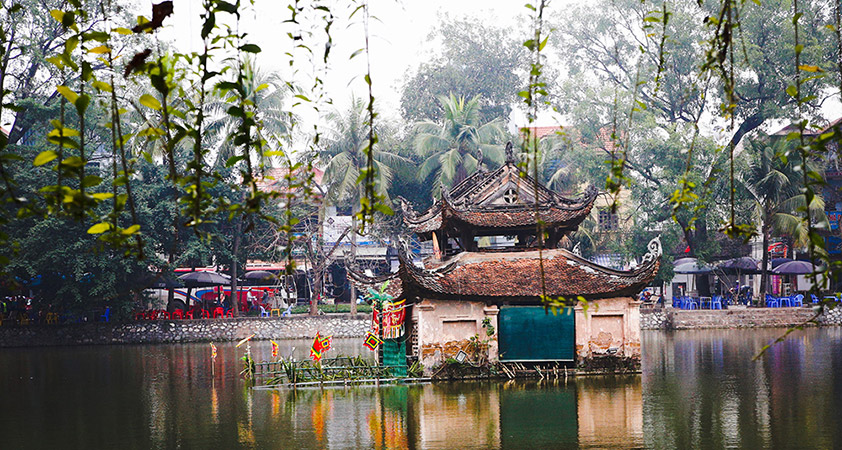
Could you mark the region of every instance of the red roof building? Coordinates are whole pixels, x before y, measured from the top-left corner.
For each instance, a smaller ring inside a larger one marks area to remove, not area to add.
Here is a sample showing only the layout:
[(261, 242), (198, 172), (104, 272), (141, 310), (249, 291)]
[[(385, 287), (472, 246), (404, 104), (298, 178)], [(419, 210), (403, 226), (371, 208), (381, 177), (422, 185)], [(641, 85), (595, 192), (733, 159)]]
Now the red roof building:
[[(351, 269), (348, 274), (360, 287), (377, 287), (388, 280), (387, 293), (411, 305), (405, 339), (413, 343), (406, 353), (420, 360), (426, 368), (435, 367), (467, 345), (472, 337), (494, 331), (489, 340), (488, 358), (504, 361), (569, 361), (585, 368), (596, 358), (612, 358), (621, 367), (639, 367), (640, 354), (638, 293), (654, 279), (659, 268), (661, 249), (657, 239), (650, 243), (648, 252), (633, 271), (619, 271), (598, 265), (567, 249), (557, 248), (562, 237), (574, 231), (591, 210), (597, 195), (596, 189), (590, 186), (577, 198), (567, 198), (542, 186), (519, 169), (509, 143), (506, 162), (496, 170), (476, 172), (451, 189), (442, 189), (442, 197), (423, 213), (416, 213), (408, 202), (401, 201), (404, 224), (423, 241), (432, 241), (433, 255), (417, 265), (407, 250), (399, 251), (400, 267), (398, 272), (379, 277), (369, 277)], [(547, 299), (554, 299), (575, 310), (575, 314), (546, 314)], [(483, 237), (495, 237), (510, 244), (502, 247), (481, 245)], [(587, 304), (593, 309), (583, 314)]]

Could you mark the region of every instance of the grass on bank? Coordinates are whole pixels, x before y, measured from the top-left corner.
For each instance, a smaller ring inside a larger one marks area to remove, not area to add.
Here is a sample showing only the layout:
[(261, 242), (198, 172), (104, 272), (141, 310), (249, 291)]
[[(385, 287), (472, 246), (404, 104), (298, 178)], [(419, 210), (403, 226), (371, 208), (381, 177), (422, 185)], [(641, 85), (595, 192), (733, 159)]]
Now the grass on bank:
[[(333, 313), (349, 313), (351, 305), (349, 304), (337, 304), (331, 305), (327, 304), (318, 305), (318, 310), (326, 314)], [(299, 305), (292, 308), (291, 313), (294, 314), (309, 314), (309, 305)], [(371, 305), (365, 304), (357, 304), (357, 313), (371, 313), (372, 309)]]

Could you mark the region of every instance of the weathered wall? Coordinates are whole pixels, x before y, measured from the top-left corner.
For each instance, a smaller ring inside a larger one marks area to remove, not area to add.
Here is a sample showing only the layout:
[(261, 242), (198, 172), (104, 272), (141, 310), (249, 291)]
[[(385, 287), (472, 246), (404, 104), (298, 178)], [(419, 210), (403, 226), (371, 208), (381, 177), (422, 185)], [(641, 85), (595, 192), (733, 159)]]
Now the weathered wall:
[(575, 306), (576, 341), (577, 363), (578, 367), (586, 367), (591, 366), (591, 362), (596, 359), (613, 359), (630, 361), (639, 364), (641, 354), (640, 343), (640, 317), (639, 302), (629, 297), (617, 297), (589, 302), (586, 315), (584, 305), (580, 303)]
[[(679, 310), (671, 308), (656, 310), (641, 310), (641, 329), (655, 330), (660, 329), (696, 329), (788, 327), (801, 324), (814, 317), (815, 311), (809, 307), (797, 307), (793, 308), (759, 308), (716, 310)], [(821, 315), (817, 318), (817, 322), (822, 325), (842, 325), (842, 305), (832, 310), (825, 309)]]
[(336, 337), (362, 337), (370, 326), (370, 316), (359, 314), (355, 316), (346, 315), (298, 316), (279, 318), (260, 318), (256, 317), (225, 319), (178, 320), (170, 321), (164, 320), (115, 323), (85, 323), (79, 324), (0, 327), (0, 347), (46, 346), (92, 344), (128, 344), (227, 341), (238, 340), (255, 333), (257, 339), (280, 339), (311, 338), (318, 332)]
[[(482, 339), (486, 339), (485, 329), (481, 326), (483, 319), (489, 318), (491, 326), (498, 329), (497, 316), (500, 310), (495, 306), (488, 306), (483, 302), (440, 300), (425, 299), (413, 306), (412, 313), (416, 328), (420, 362), (427, 368), (437, 367), (447, 358), (455, 357), (460, 349), (466, 350), (471, 336), (478, 335)], [(497, 334), (489, 340), (488, 358), (493, 361), (498, 355)]]

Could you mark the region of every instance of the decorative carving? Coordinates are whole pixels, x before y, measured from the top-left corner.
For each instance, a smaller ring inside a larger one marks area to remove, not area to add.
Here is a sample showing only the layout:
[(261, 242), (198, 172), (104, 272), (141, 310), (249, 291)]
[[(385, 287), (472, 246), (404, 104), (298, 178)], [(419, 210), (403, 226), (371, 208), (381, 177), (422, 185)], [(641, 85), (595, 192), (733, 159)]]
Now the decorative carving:
[(657, 259), (662, 255), (662, 246), (660, 240), (660, 236), (657, 236), (650, 241), (647, 245), (648, 252), (643, 256), (642, 261), (643, 264), (654, 262)]
[(512, 188), (508, 188), (505, 192), (503, 196), (503, 199), (506, 204), (513, 204), (517, 203), (518, 199), (518, 194), (516, 190)]
[(511, 141), (510, 141), (506, 143), (505, 151), (506, 159), (506, 163), (510, 163), (514, 164), (515, 163), (515, 159), (513, 150), (513, 146)]
[(572, 251), (572, 253), (576, 255), (581, 257), (582, 255), (580, 246), (580, 242), (577, 242), (573, 248)]

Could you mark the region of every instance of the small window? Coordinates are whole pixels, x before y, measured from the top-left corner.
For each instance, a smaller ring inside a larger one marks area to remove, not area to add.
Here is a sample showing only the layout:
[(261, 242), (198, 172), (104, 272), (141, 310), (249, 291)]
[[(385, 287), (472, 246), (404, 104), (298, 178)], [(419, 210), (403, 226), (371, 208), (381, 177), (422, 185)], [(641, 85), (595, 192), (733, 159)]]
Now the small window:
[(618, 218), (616, 214), (612, 214), (609, 209), (605, 208), (606, 209), (600, 209), (598, 215), (598, 224), (600, 231), (609, 231), (618, 229)]
[(503, 199), (506, 204), (513, 204), (517, 202), (518, 200), (518, 194), (516, 190), (512, 188), (508, 188), (505, 192), (503, 196)]

